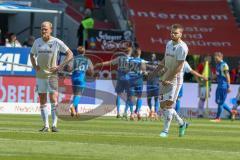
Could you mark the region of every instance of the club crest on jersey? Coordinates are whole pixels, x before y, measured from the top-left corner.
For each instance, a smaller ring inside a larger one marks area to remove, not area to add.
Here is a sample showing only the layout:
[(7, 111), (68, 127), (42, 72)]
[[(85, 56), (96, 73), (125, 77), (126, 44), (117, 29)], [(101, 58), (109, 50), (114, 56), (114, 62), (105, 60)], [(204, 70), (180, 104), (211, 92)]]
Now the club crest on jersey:
[(53, 44), (48, 44), (49, 47), (52, 48)]

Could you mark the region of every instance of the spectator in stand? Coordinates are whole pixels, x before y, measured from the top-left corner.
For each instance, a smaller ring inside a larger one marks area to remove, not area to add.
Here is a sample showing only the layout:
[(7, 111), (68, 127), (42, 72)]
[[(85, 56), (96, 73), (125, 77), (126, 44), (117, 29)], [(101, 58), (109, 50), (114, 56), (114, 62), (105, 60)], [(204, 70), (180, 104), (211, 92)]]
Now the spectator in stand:
[(238, 63), (238, 66), (235, 68), (231, 70), (231, 82), (234, 83), (238, 83), (239, 85), (240, 81), (240, 60)]
[(100, 8), (105, 5), (105, 0), (94, 0), (95, 8)]
[(33, 36), (29, 36), (27, 40), (27, 42), (26, 40), (23, 44), (23, 47), (32, 47), (33, 44), (35, 40), (35, 37)]
[(17, 39), (16, 34), (12, 33), (10, 33), (8, 38), (6, 42), (5, 41), (5, 46), (8, 47), (22, 47), (22, 46), (18, 40)]
[(94, 27), (94, 20), (91, 16), (91, 12), (92, 13), (90, 9), (86, 9), (85, 12), (85, 17), (81, 22), (77, 33), (78, 39), (78, 46), (85, 46), (86, 50), (87, 48), (87, 47), (85, 43), (85, 41), (86, 41), (88, 37), (87, 33), (87, 29), (90, 29)]
[(92, 12), (94, 8), (94, 1), (92, 0), (85, 0), (85, 9), (90, 9)]

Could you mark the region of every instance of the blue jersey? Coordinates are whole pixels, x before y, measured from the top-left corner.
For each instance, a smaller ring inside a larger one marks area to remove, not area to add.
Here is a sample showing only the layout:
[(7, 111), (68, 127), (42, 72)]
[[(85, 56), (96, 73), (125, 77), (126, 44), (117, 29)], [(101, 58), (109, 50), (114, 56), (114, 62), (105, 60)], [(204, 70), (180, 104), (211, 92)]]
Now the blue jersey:
[(218, 87), (221, 88), (226, 88), (230, 87), (228, 85), (227, 79), (225, 73), (226, 72), (230, 71), (229, 70), (229, 68), (226, 62), (222, 61), (216, 65), (216, 71), (217, 79)]
[(77, 55), (79, 56), (74, 57), (73, 65), (73, 69), (72, 78), (73, 82), (76, 81), (80, 81), (85, 82), (85, 78), (86, 72), (89, 66), (89, 61), (90, 63), (89, 59), (81, 55)]
[(139, 80), (143, 78), (142, 69), (142, 65), (144, 62), (144, 60), (138, 57), (134, 57), (130, 59), (129, 62), (129, 74), (128, 72), (130, 79), (131, 80)]
[(117, 58), (117, 63), (116, 61), (117, 65), (117, 73), (118, 71), (117, 76), (117, 80), (128, 80), (129, 78), (127, 74), (129, 70), (129, 60), (133, 57), (125, 56), (121, 56)]
[[(155, 77), (147, 81), (147, 85), (158, 85), (159, 83), (160, 76), (153, 76)], [(157, 67), (159, 63), (157, 62), (159, 61), (150, 61), (148, 64), (152, 66), (153, 66)], [(149, 71), (147, 72), (151, 72), (155, 70), (152, 68), (147, 70)]]

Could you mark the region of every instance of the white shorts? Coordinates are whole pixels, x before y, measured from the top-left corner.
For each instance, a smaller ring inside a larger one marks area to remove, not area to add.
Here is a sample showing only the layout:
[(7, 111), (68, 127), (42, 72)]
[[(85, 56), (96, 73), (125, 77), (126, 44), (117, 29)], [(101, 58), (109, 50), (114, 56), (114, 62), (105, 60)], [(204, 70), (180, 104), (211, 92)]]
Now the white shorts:
[[(199, 87), (198, 90), (198, 97), (202, 99), (206, 99), (206, 95), (207, 97), (206, 92), (206, 87)], [(208, 97), (210, 97), (210, 91), (207, 93), (209, 94)]]
[(160, 101), (167, 101), (167, 100), (171, 101), (176, 102), (176, 101), (178, 97), (178, 95), (182, 86), (182, 83), (178, 83), (176, 82), (174, 83), (169, 85), (163, 86), (160, 82)]
[(39, 93), (52, 93), (57, 91), (58, 89), (58, 83), (57, 78), (52, 78), (46, 79), (36, 78), (36, 91)]

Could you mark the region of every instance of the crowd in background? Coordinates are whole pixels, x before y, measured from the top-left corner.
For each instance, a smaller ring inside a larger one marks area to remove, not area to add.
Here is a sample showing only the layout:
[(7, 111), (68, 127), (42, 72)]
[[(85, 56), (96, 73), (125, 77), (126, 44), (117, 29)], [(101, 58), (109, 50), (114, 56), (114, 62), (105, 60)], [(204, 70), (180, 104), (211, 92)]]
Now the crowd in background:
[(29, 36), (25, 41), (21, 42), (17, 39), (17, 35), (15, 33), (11, 32), (10, 33), (6, 33), (4, 36), (4, 41), (0, 42), (1, 47), (2, 46), (9, 47), (32, 47), (34, 40), (35, 42), (35, 37), (33, 36)]

